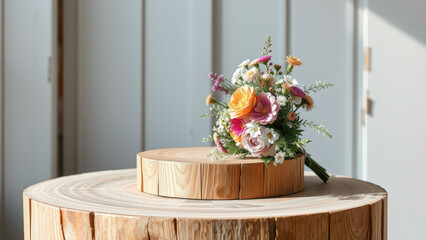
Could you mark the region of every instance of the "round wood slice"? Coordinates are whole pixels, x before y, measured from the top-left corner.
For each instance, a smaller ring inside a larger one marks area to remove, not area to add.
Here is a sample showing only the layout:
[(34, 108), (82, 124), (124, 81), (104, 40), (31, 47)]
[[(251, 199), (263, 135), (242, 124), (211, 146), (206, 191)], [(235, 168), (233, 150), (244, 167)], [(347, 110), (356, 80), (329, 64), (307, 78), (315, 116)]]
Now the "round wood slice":
[(238, 157), (231, 157), (225, 160), (219, 161), (213, 161), (207, 156), (213, 148), (209, 147), (202, 148), (182, 148), (160, 149), (142, 152), (137, 155), (137, 189), (143, 192), (156, 195), (170, 197), (196, 199), (247, 199), (280, 196), (297, 192), (303, 190), (304, 180), (303, 176), (304, 168), (304, 155), (298, 155), (297, 158), (285, 160), (283, 164), (278, 164), (275, 166), (272, 161), (266, 166), (262, 160), (254, 157), (247, 157), (245, 160)]
[(136, 189), (136, 169), (95, 172), (58, 178), (40, 183), (25, 190), (23, 195), (25, 239), (37, 240), (62, 239), (236, 239), (386, 239), (387, 217), (387, 194), (385, 190), (374, 184), (342, 176), (331, 176), (329, 181), (325, 184), (312, 172), (305, 172), (305, 189), (301, 192), (281, 197), (240, 200), (201, 200), (169, 198), (142, 193)]

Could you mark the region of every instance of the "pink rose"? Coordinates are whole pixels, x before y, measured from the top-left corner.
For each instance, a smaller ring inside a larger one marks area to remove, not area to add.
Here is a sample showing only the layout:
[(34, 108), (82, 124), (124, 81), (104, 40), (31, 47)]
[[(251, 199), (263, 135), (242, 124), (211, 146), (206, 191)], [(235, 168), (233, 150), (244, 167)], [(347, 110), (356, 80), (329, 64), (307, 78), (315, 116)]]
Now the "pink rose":
[[(253, 156), (257, 157), (261, 157), (274, 156), (275, 154), (275, 146), (270, 144), (266, 141), (260, 135), (256, 137), (251, 137), (249, 132), (248, 131), (244, 131), (242, 135), (242, 144), (244, 148), (250, 152)], [(263, 126), (259, 126), (260, 130), (263, 135), (263, 133), (265, 128)]]

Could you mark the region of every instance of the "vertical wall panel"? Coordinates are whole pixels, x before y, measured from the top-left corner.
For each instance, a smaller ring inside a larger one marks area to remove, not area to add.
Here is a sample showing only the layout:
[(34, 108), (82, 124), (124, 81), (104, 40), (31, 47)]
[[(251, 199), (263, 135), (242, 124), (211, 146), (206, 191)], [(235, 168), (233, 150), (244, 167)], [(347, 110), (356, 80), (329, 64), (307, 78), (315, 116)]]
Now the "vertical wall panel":
[(77, 112), (77, 70), (77, 23), (78, 16), (77, 11), (77, 5), (78, 1), (65, 1), (63, 3), (63, 58), (63, 89), (64, 87), (63, 96), (63, 157), (63, 170), (64, 175), (72, 174), (77, 172)]
[(233, 0), (231, 1), (223, 0), (217, 2), (219, 12), (213, 13), (218, 15), (214, 24), (219, 24), (218, 32), (219, 36), (214, 36), (220, 55), (215, 64), (218, 64), (218, 71), (224, 73), (227, 78), (231, 78), (234, 71), (243, 60), (248, 59), (252, 60), (261, 56), (263, 43), (270, 34), (272, 41), (272, 62), (279, 64), (283, 64), (286, 50), (286, 24), (285, 20), (286, 12), (286, 1), (272, 0), (264, 1), (248, 0)]
[(126, 168), (135, 167), (135, 154), (141, 150), (141, 81), (142, 13), (142, 3), (138, 0), (125, 1), (103, 0), (78, 1), (78, 39), (77, 43), (78, 49), (77, 55), (78, 63), (78, 87), (77, 124), (78, 170), (82, 172), (104, 169)]
[(201, 138), (210, 134), (210, 121), (206, 119), (199, 119), (199, 115), (207, 111), (204, 98), (208, 95), (210, 83), (208, 79), (208, 74), (211, 69), (211, 1), (199, 1), (191, 0), (183, 1), (147, 0), (145, 4), (145, 67), (145, 105), (145, 144), (147, 149), (192, 146), (202, 146)]
[(5, 9), (4, 24), (4, 117), (4, 193), (4, 229), (5, 239), (23, 239), (22, 210), (22, 191), (28, 186), (52, 177), (52, 126), (56, 126), (52, 119), (52, 85), (49, 81), (49, 66), (48, 61), (52, 48), (52, 0), (37, 1), (17, 0), (4, 0)]
[(330, 172), (338, 174), (352, 175), (353, 133), (353, 121), (358, 120), (353, 117), (353, 98), (355, 89), (353, 87), (353, 10), (352, 0), (342, 1), (338, 0), (326, 1), (298, 0), (291, 2), (291, 53), (301, 58), (303, 62), (302, 68), (295, 68), (293, 75), (298, 81), (308, 85), (317, 81), (326, 81), (335, 83), (335, 87), (316, 94), (311, 94), (316, 103), (313, 111), (303, 115), (317, 122), (323, 124), (333, 133), (333, 141), (308, 129), (305, 135), (314, 141), (308, 145), (307, 149), (317, 161), (323, 164)]

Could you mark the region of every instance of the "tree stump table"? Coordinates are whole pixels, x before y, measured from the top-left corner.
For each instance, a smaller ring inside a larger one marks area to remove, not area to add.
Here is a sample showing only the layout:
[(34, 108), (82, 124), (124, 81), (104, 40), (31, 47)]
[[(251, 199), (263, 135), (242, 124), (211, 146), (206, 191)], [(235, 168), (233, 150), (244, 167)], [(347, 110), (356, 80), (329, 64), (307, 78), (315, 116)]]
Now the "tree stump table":
[(94, 172), (58, 178), (39, 183), (26, 189), (23, 194), (25, 240), (50, 239), (387, 239), (387, 193), (383, 188), (370, 183), (343, 176), (331, 176), (329, 182), (325, 184), (311, 172), (305, 172), (304, 191), (282, 197), (239, 200), (200, 200), (163, 197), (137, 191), (135, 169)]

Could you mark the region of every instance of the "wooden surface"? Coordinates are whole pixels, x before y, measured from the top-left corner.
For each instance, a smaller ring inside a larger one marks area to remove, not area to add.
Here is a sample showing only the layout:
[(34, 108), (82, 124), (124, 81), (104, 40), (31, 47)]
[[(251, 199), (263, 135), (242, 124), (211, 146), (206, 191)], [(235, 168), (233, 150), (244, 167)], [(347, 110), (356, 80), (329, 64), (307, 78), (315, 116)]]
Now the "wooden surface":
[(63, 177), (43, 182), (30, 187), (24, 191), (24, 209), (25, 235), (27, 240), (52, 239), (248, 239), (387, 239), (387, 194), (385, 190), (374, 184), (342, 176), (331, 176), (329, 182), (325, 184), (311, 172), (305, 172), (305, 189), (301, 192), (281, 197), (241, 200), (202, 200), (171, 198), (142, 193), (136, 189), (136, 169), (103, 171)]
[(303, 190), (304, 155), (298, 155), (296, 159), (289, 159), (276, 166), (271, 162), (267, 167), (261, 159), (250, 157), (243, 159), (236, 157), (232, 157), (222, 161), (212, 161), (207, 155), (213, 149), (208, 147), (202, 148), (186, 148), (160, 149), (148, 151), (137, 154), (136, 160), (137, 170), (137, 187), (140, 191), (161, 196), (194, 199), (248, 199), (279, 196), (290, 194)]

